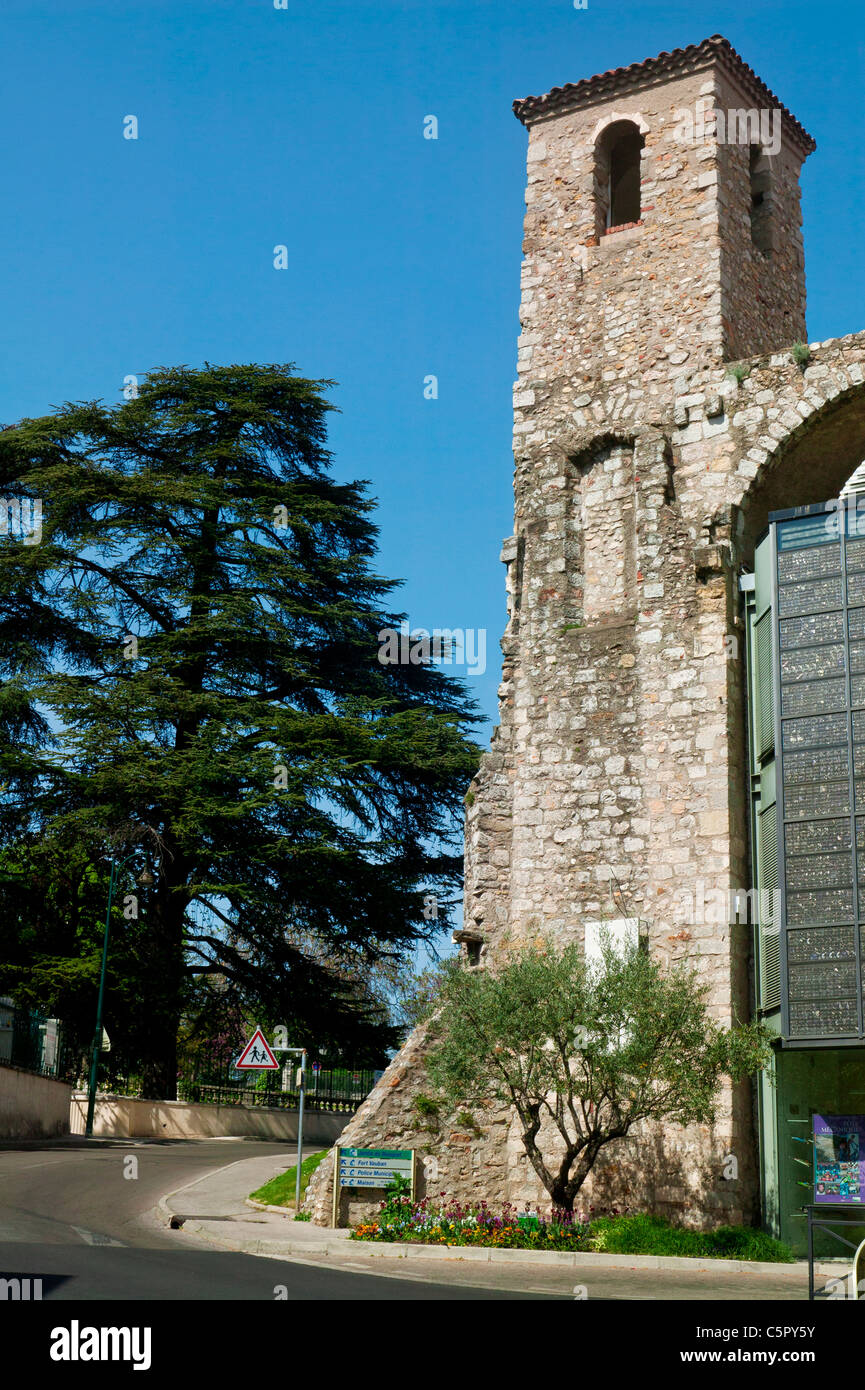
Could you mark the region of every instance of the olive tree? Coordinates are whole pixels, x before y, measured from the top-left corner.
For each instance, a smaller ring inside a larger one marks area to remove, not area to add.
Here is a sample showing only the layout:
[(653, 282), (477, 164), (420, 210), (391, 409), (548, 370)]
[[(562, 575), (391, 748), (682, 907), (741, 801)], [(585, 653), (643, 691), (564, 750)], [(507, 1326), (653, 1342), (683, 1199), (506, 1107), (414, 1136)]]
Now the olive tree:
[(705, 987), (685, 964), (667, 968), (639, 946), (621, 949), (604, 939), (600, 963), (590, 964), (576, 944), (558, 953), (551, 943), (512, 952), (496, 968), (472, 969), (448, 961), (429, 1024), (432, 1046), (426, 1067), (442, 1101), (453, 1107), (494, 1100), (508, 1103), (517, 1114), (527, 1157), (556, 1207), (571, 1212), (576, 1197), (603, 1148), (624, 1138), (639, 1123), (652, 1120), (683, 1125), (711, 1122), (724, 1075), (736, 1081), (767, 1066), (771, 1053), (769, 1034), (760, 1023), (723, 1027), (709, 1015)]

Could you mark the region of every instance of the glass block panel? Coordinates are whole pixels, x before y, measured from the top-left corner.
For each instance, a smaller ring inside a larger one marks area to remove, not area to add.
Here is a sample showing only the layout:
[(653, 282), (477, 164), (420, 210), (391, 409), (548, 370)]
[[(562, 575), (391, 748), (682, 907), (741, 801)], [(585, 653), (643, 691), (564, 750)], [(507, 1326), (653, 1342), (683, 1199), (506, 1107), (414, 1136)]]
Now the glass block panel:
[(865, 573), (848, 574), (847, 591), (847, 600), (850, 605), (865, 603)]
[(787, 920), (792, 925), (802, 924), (839, 923), (850, 921), (853, 917), (853, 891), (851, 887), (820, 890), (787, 892)]
[(862, 513), (860, 508), (860, 513), (855, 519), (854, 529), (859, 538), (855, 539), (848, 538), (846, 544), (846, 563), (848, 571), (865, 570), (865, 541), (862, 537), (863, 527), (865, 527), (865, 517)]
[[(837, 641), (843, 641), (844, 635), (843, 612), (834, 612), (826, 614), (812, 614), (797, 618), (789, 618), (780, 622), (779, 627), (780, 646), (782, 651), (812, 644)], [(862, 609), (863, 621), (861, 636), (865, 639), (865, 609)]]
[(854, 744), (865, 742), (865, 712), (859, 711), (854, 713), (852, 717), (853, 735)]
[[(849, 851), (851, 846), (851, 829), (849, 819), (836, 819), (786, 827), (785, 840), (788, 855), (795, 855)], [(857, 823), (857, 844), (858, 842), (858, 825), (862, 825), (863, 843), (865, 845), (865, 820)]]
[[(844, 675), (845, 671), (844, 644), (814, 646), (781, 654), (781, 682), (811, 680), (822, 677)], [(859, 654), (862, 663), (857, 669), (865, 671), (865, 642)], [(853, 648), (851, 645), (851, 660)]]
[(786, 885), (789, 893), (795, 890), (843, 887), (851, 887), (853, 880), (853, 868), (852, 855), (848, 852), (844, 854), (821, 854), (790, 857), (787, 862), (786, 871)]
[[(790, 719), (783, 723), (783, 749), (794, 749), (823, 744), (824, 745), (846, 744), (847, 734), (847, 718), (843, 713), (819, 717)], [(865, 737), (865, 723), (863, 723), (863, 737)]]
[(852, 926), (813, 927), (787, 932), (787, 952), (789, 964), (800, 962), (822, 962), (855, 959), (855, 943), (854, 930)]
[(858, 1033), (858, 1003), (855, 997), (827, 1002), (819, 1001), (790, 1001), (790, 1028), (792, 1036), (801, 1037), (808, 1036), (829, 1037)]
[(781, 618), (842, 608), (842, 585), (840, 576), (832, 578), (818, 580), (805, 584), (783, 586), (779, 591), (779, 614)]
[(850, 683), (851, 689), (850, 693), (851, 705), (854, 707), (865, 705), (865, 675), (853, 676)]
[(781, 686), (781, 711), (783, 718), (811, 714), (828, 713), (843, 710), (846, 706), (846, 681), (843, 677), (836, 680), (821, 680)]
[(857, 991), (857, 974), (855, 958), (851, 960), (822, 963), (789, 964), (789, 984), (791, 1000), (815, 999), (831, 1001)]
[(803, 549), (795, 549), (781, 551), (778, 556), (778, 575), (779, 583), (786, 584), (799, 581), (817, 579), (839, 573), (841, 568), (840, 544), (836, 543), (811, 545)]
[(837, 748), (826, 748), (805, 752), (792, 751), (784, 756), (784, 776), (785, 788), (794, 783), (840, 780), (849, 777), (848, 752), (845, 740), (842, 746)]
[[(858, 639), (865, 639), (865, 608), (848, 610), (848, 621), (849, 637), (851, 641)], [(815, 620), (822, 620), (819, 615), (815, 615)]]
[(851, 641), (849, 645), (850, 661), (850, 669), (852, 673), (861, 673), (865, 672), (865, 641)]
[(786, 786), (784, 796), (784, 814), (789, 820), (835, 813), (849, 813), (849, 782), (820, 782), (809, 784)]

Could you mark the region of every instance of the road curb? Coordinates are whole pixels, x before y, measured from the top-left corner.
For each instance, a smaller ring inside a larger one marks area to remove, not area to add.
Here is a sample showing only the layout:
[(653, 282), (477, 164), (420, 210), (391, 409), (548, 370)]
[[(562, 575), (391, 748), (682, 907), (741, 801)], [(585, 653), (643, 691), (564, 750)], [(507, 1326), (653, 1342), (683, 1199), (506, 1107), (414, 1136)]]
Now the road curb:
[[(357, 1241), (334, 1233), (323, 1238), (320, 1246), (307, 1239), (302, 1242), (285, 1241), (285, 1253), (332, 1254), (339, 1250), (367, 1258), (400, 1258), (430, 1260), (456, 1260), (485, 1263), (520, 1263), (563, 1268), (591, 1269), (614, 1268), (726, 1273), (737, 1272), (776, 1274), (783, 1271), (799, 1274), (807, 1273), (807, 1261), (791, 1263), (747, 1261), (719, 1258), (691, 1257), (670, 1257), (593, 1252), (541, 1251), (392, 1242)], [(247, 1198), (245, 1203), (255, 1209), (277, 1213), (289, 1219), (294, 1217), (284, 1208), (264, 1205)], [(274, 1250), (282, 1241), (269, 1241), (268, 1247)]]
[[(790, 1263), (747, 1261), (719, 1258), (695, 1257), (670, 1257), (593, 1252), (543, 1251), (443, 1245), (439, 1246), (416, 1243), (358, 1241), (350, 1240), (350, 1250), (366, 1257), (441, 1258), (494, 1263), (526, 1263), (579, 1268), (613, 1268), (675, 1270), (764, 1273), (783, 1271), (807, 1271), (807, 1262)], [(244, 1203), (254, 1209), (277, 1213), (288, 1219), (293, 1219), (293, 1213), (284, 1207), (263, 1204), (248, 1197)], [(314, 1249), (313, 1242), (304, 1242), (304, 1249)], [(348, 1237), (344, 1236), (339, 1239), (344, 1247)]]
[(162, 1216), (169, 1218), (177, 1214), (168, 1205), (169, 1201), (180, 1193), (209, 1179), (224, 1173), (227, 1169), (249, 1161), (248, 1159), (239, 1159), (231, 1163), (210, 1171), (160, 1197), (157, 1203), (157, 1209)]
[[(257, 1254), (312, 1260), (340, 1255), (362, 1260), (403, 1259), (410, 1261), (443, 1261), (488, 1264), (516, 1264), (587, 1271), (594, 1269), (648, 1270), (728, 1274), (735, 1273), (807, 1276), (807, 1262), (800, 1260), (790, 1264), (717, 1258), (638, 1255), (612, 1253), (529, 1250), (352, 1240), (344, 1228), (337, 1231), (304, 1223), (303, 1238), (246, 1238), (231, 1234), (230, 1227), (214, 1232), (204, 1218), (186, 1217), (183, 1229), (221, 1247)], [(167, 1218), (177, 1214), (169, 1204), (177, 1195), (205, 1181), (216, 1174), (205, 1174), (159, 1199), (158, 1210)], [(283, 1207), (265, 1204), (247, 1196), (241, 1199), (250, 1210), (271, 1213), (293, 1222), (294, 1212)], [(835, 1263), (821, 1262), (814, 1267), (818, 1273), (837, 1274), (846, 1261)], [(214, 1173), (225, 1173), (224, 1167)]]

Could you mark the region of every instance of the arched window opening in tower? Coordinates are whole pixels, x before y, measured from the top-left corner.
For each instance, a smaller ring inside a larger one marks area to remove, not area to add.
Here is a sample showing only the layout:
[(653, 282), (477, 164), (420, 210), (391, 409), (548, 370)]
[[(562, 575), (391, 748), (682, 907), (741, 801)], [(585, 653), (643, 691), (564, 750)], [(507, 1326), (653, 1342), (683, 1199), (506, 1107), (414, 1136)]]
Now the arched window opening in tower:
[(759, 145), (751, 145), (749, 159), (750, 197), (750, 220), (752, 243), (767, 255), (772, 249), (771, 201), (772, 181), (770, 158)]
[(596, 147), (596, 183), (597, 229), (599, 235), (622, 226), (639, 222), (641, 214), (641, 154), (645, 140), (636, 124), (623, 119), (608, 126), (599, 138)]

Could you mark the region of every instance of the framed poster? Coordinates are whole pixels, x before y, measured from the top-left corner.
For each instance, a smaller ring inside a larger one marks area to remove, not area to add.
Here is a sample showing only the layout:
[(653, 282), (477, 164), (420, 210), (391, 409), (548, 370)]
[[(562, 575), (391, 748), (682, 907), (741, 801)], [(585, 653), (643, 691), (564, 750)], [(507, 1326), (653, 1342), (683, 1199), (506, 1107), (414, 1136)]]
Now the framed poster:
[(862, 1202), (865, 1191), (865, 1116), (857, 1115), (834, 1116), (813, 1114), (814, 1155), (814, 1203), (853, 1204)]

